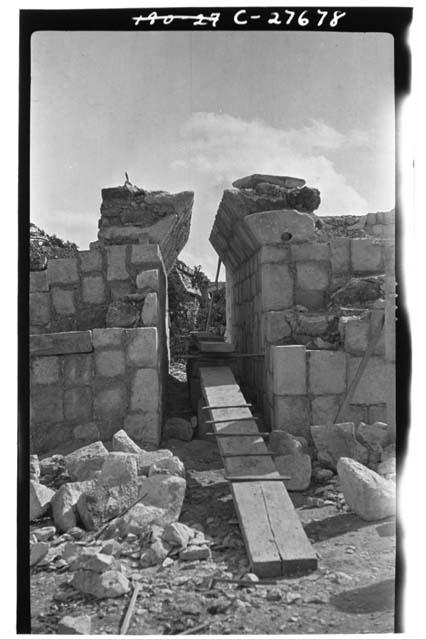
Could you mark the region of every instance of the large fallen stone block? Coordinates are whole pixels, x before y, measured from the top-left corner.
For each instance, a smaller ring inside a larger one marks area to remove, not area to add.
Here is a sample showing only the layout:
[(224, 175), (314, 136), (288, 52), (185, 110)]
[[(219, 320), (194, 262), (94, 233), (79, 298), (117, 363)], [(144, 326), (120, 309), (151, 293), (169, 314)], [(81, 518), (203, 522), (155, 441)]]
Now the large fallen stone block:
[(98, 573), (119, 568), (119, 562), (110, 554), (105, 554), (94, 548), (88, 547), (87, 549), (83, 550), (72, 564), (71, 568), (73, 571), (80, 570), (92, 571)]
[(167, 458), (172, 458), (173, 456), (172, 452), (167, 449), (160, 449), (155, 451), (141, 451), (141, 453), (137, 455), (136, 459), (138, 472), (138, 475), (147, 475), (151, 466), (156, 463)]
[(389, 443), (389, 433), (387, 424), (382, 422), (376, 422), (370, 425), (369, 425), (361, 421), (356, 431), (357, 436), (361, 441), (365, 441), (367, 444), (372, 445), (378, 444), (381, 448), (385, 448)]
[(157, 474), (164, 474), (178, 476), (185, 478), (185, 467), (182, 461), (178, 457), (174, 456), (170, 458), (165, 458), (153, 464), (149, 469), (148, 476), (151, 476)]
[(160, 474), (156, 474), (144, 480), (140, 486), (140, 495), (144, 496), (142, 500), (143, 504), (160, 508), (166, 510), (170, 516), (170, 521), (178, 520), (180, 515), (185, 495), (186, 487), (186, 480), (180, 477)]
[(194, 532), (191, 528), (184, 524), (179, 522), (174, 522), (166, 526), (162, 535), (162, 539), (167, 542), (172, 546), (182, 548), (182, 549), (187, 547), (189, 542), (194, 536)]
[(53, 520), (57, 529), (63, 532), (66, 532), (77, 525), (77, 503), (83, 492), (93, 486), (93, 481), (86, 481), (82, 482), (64, 483), (56, 492), (52, 499), (51, 505)]
[(311, 433), (317, 452), (318, 459), (322, 464), (336, 471), (338, 459), (344, 457), (352, 458), (364, 464), (368, 463), (369, 455), (368, 449), (357, 441), (355, 435), (355, 427), (353, 423), (343, 423), (332, 425), (317, 425), (311, 426)]
[(128, 483), (137, 483), (137, 460), (133, 455), (129, 455), (128, 453), (116, 451), (108, 454), (105, 459), (97, 479), (97, 483), (106, 486), (124, 485)]
[(149, 536), (153, 525), (157, 525), (161, 527), (165, 526), (174, 520), (173, 516), (165, 509), (138, 503), (133, 507), (123, 516), (113, 523), (110, 530), (107, 530), (109, 536), (114, 535), (124, 537), (130, 533), (136, 535), (141, 538), (145, 538)]
[(138, 487), (137, 482), (129, 482), (122, 484), (107, 486), (97, 482), (94, 486), (82, 494), (77, 503), (77, 512), (84, 526), (88, 530), (92, 530), (100, 528), (107, 520), (120, 515), (124, 509), (134, 503), (138, 495)]
[(296, 451), (295, 453), (274, 457), (274, 462), (277, 469), (282, 475), (289, 475), (291, 479), (285, 481), (286, 489), (292, 491), (304, 491), (310, 486), (312, 472), (311, 459), (309, 455)]
[(29, 515), (30, 521), (32, 521), (39, 518), (45, 514), (49, 508), (50, 504), (55, 492), (49, 488), (38, 482), (31, 480), (30, 483), (30, 511)]
[(396, 484), (390, 480), (386, 480), (376, 473), (355, 460), (345, 457), (341, 457), (337, 464), (337, 469), (343, 494), (346, 502), (351, 509), (361, 518), (368, 521), (375, 520), (379, 520), (395, 514), (396, 508)]
[(40, 562), (47, 554), (49, 550), (49, 544), (46, 542), (38, 542), (31, 545), (30, 550), (30, 566), (34, 566)]
[(60, 620), (58, 624), (57, 633), (62, 635), (91, 635), (91, 618), (89, 615), (75, 616), (71, 616), (67, 615)]
[(138, 454), (141, 452), (141, 448), (133, 441), (123, 429), (121, 429), (113, 435), (112, 442), (112, 451), (117, 452), (121, 452), (134, 453)]
[(166, 559), (172, 547), (173, 546), (162, 540), (155, 540), (150, 546), (150, 547), (142, 552), (140, 558), (140, 564), (141, 568), (145, 568), (150, 566), (154, 566), (162, 563)]
[(101, 468), (108, 453), (108, 451), (101, 441), (97, 441), (76, 450), (65, 457), (65, 462), (66, 468), (72, 480), (81, 481), (90, 479), (96, 477), (97, 473)]
[(75, 572), (71, 582), (72, 586), (79, 591), (86, 594), (92, 595), (99, 599), (119, 597), (130, 591), (130, 584), (128, 579), (120, 572), (116, 570), (110, 570), (100, 573), (84, 570), (80, 570)]

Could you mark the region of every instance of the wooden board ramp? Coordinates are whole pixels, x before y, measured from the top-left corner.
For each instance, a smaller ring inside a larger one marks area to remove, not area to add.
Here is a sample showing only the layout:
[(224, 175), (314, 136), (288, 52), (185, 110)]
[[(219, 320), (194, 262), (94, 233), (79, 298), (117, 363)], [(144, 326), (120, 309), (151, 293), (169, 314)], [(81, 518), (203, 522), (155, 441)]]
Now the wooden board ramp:
[[(217, 437), (216, 441), (222, 457), (226, 477), (230, 479), (230, 484), (236, 510), (252, 569), (259, 577), (270, 577), (283, 576), (293, 572), (311, 571), (317, 569), (317, 558), (314, 550), (308, 539), (272, 457), (267, 455), (268, 451), (252, 414), (230, 368), (223, 366), (200, 368), (201, 389), (211, 418), (214, 432), (218, 434), (224, 433), (235, 434), (229, 437)], [(253, 481), (248, 481), (247, 476), (254, 476)], [(238, 477), (244, 477), (244, 481), (238, 481)], [(258, 453), (259, 457), (252, 455)]]

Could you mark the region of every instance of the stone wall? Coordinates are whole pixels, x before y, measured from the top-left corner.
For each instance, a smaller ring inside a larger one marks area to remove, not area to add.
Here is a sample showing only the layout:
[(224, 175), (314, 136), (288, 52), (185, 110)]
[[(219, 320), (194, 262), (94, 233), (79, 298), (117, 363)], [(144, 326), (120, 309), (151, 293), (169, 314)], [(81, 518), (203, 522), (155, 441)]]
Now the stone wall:
[(99, 439), (108, 441), (117, 430), (124, 428), (130, 436), (145, 446), (156, 447), (160, 443), (162, 419), (162, 371), (159, 335), (156, 327), (130, 329), (118, 328), (102, 328), (85, 331), (30, 336), (30, 356), (31, 378), (30, 392), (31, 412), (31, 453), (42, 453), (57, 449), (74, 448)]

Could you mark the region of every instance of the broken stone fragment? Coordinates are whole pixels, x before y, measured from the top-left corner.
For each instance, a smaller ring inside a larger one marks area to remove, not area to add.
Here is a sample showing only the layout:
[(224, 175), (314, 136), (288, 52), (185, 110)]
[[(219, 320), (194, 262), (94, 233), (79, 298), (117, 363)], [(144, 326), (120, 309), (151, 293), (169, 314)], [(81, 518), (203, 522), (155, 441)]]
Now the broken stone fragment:
[(163, 459), (153, 464), (149, 469), (148, 476), (151, 476), (157, 474), (163, 474), (179, 476), (185, 478), (185, 467), (182, 461), (178, 457), (174, 456), (172, 457)]
[(274, 457), (274, 462), (276, 467), (280, 474), (290, 476), (290, 480), (286, 480), (285, 483), (286, 488), (291, 491), (304, 491), (309, 487), (312, 473), (311, 459), (309, 455), (296, 451), (295, 453)]
[(184, 524), (179, 522), (174, 522), (165, 527), (162, 537), (163, 540), (169, 543), (173, 546), (178, 547), (182, 549), (186, 548), (189, 542), (194, 536), (194, 532), (191, 528)]
[(189, 561), (209, 559), (211, 555), (209, 547), (206, 545), (199, 545), (195, 546), (190, 544), (186, 549), (182, 550), (179, 554), (179, 559), (185, 561)]
[(54, 536), (56, 532), (56, 528), (53, 526), (45, 526), (47, 527), (43, 527), (33, 530), (32, 532), (35, 536), (39, 542), (43, 542), (47, 541)]
[(55, 492), (49, 488), (38, 482), (31, 480), (30, 483), (30, 511), (29, 515), (30, 521), (32, 521), (39, 518), (45, 514), (49, 508), (50, 504)]
[(99, 599), (119, 597), (129, 592), (130, 588), (129, 580), (120, 572), (116, 570), (108, 570), (102, 573), (84, 570), (80, 570), (75, 572), (70, 584), (77, 590), (83, 593), (92, 595)]
[(37, 542), (30, 546), (30, 566), (34, 566), (40, 562), (47, 554), (49, 550), (50, 546), (47, 542)]
[(97, 441), (76, 450), (65, 457), (65, 462), (66, 468), (72, 480), (81, 481), (87, 480), (96, 477), (96, 472), (100, 470), (108, 454), (108, 451), (101, 441)]
[(292, 455), (302, 451), (302, 445), (298, 439), (297, 439), (291, 434), (283, 430), (273, 430), (270, 435), (269, 439), (269, 443), (270, 449), (274, 454), (287, 455)]
[(39, 482), (40, 476), (40, 465), (38, 455), (30, 455), (29, 467), (30, 479), (36, 482)]
[(55, 454), (39, 461), (41, 475), (49, 478), (55, 476), (61, 475), (65, 470), (65, 456), (59, 454)]
[(66, 483), (60, 487), (52, 499), (51, 505), (53, 520), (56, 527), (59, 531), (66, 532), (71, 529), (76, 527), (77, 523), (77, 510), (76, 506), (79, 499), (85, 490), (91, 488), (93, 481)]
[(332, 479), (334, 475), (334, 473), (332, 470), (319, 467), (315, 467), (312, 472), (312, 478), (315, 482), (320, 483), (325, 483)]
[(379, 444), (381, 448), (385, 448), (389, 443), (389, 431), (386, 423), (380, 422), (376, 422), (371, 425), (369, 425), (361, 421), (356, 431), (357, 438), (360, 438), (360, 441), (371, 446)]
[(121, 429), (113, 435), (112, 442), (112, 452), (119, 452), (134, 453), (138, 454), (141, 452), (141, 448), (133, 441), (123, 429)]
[(164, 426), (164, 438), (173, 438), (185, 441), (190, 441), (193, 437), (194, 429), (191, 422), (182, 418), (176, 417), (172, 417), (167, 420)]
[(236, 180), (232, 184), (233, 187), (241, 189), (254, 189), (258, 183), (264, 183), (273, 184), (287, 189), (302, 188), (307, 182), (303, 179), (286, 176), (281, 176), (265, 174), (253, 174)]
[(83, 569), (83, 570), (101, 573), (109, 570), (118, 568), (118, 562), (112, 555), (103, 553), (92, 547), (89, 547), (82, 551), (73, 563), (71, 569), (74, 571)]
[(118, 535), (122, 537), (132, 534), (144, 538), (150, 535), (152, 525), (155, 524), (163, 527), (170, 523), (173, 519), (166, 509), (156, 507), (138, 503), (133, 507), (123, 516), (116, 521), (115, 532), (110, 531), (109, 535)]
[(134, 481), (128, 481), (121, 484), (113, 484), (109, 485), (98, 482), (80, 496), (77, 503), (77, 512), (86, 530), (92, 530), (100, 528), (105, 522), (114, 517), (119, 516), (121, 512), (136, 501), (138, 494), (138, 485), (135, 477)]
[(136, 457), (138, 475), (148, 475), (150, 467), (154, 464), (164, 459), (174, 457), (171, 451), (167, 449), (161, 450), (162, 449), (154, 451), (146, 451), (142, 450)]
[(311, 426), (311, 434), (317, 451), (318, 461), (335, 471), (340, 457), (347, 457), (357, 460), (363, 464), (367, 464), (369, 457), (368, 449), (356, 440), (354, 423), (339, 423), (341, 424), (317, 425)]
[(155, 540), (148, 549), (143, 551), (140, 557), (140, 564), (141, 568), (145, 568), (150, 566), (154, 566), (162, 563), (167, 557), (172, 547), (172, 546), (165, 541), (161, 540)]
[(141, 319), (141, 309), (142, 303), (137, 304), (131, 301), (117, 300), (110, 303), (108, 306), (106, 317), (106, 327), (117, 327), (132, 328), (140, 325)]
[(121, 553), (122, 547), (122, 546), (117, 540), (113, 539), (109, 540), (107, 540), (103, 545), (101, 549), (101, 553), (106, 554), (113, 555), (111, 556), (119, 557)]
[(342, 490), (345, 500), (351, 510), (355, 512), (361, 518), (368, 521), (375, 520), (379, 520), (395, 514), (396, 506), (396, 485), (390, 480), (386, 480), (376, 473), (355, 460), (345, 457), (343, 457), (338, 460), (337, 469)]
[(135, 483), (137, 480), (137, 463), (134, 457), (124, 452), (115, 451), (108, 454), (105, 459), (96, 482), (102, 485), (107, 486), (124, 485), (128, 483)]
[(186, 480), (180, 477), (160, 474), (156, 474), (144, 480), (140, 487), (140, 495), (143, 496), (142, 504), (152, 506), (166, 510), (170, 518), (169, 522), (175, 521), (179, 518), (183, 504), (186, 488)]
[(368, 302), (372, 302), (384, 296), (384, 275), (365, 277), (353, 278), (342, 287), (333, 293), (331, 297), (331, 302), (339, 306), (358, 305), (364, 305)]
[(58, 626), (57, 633), (67, 635), (91, 635), (91, 617), (88, 615), (83, 615), (81, 616), (65, 616), (59, 621)]

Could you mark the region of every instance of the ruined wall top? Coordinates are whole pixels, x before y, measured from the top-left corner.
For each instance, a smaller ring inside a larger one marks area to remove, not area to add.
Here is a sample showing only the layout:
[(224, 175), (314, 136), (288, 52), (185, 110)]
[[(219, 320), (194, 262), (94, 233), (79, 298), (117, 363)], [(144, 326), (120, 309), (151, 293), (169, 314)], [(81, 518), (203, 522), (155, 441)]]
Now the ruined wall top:
[(99, 222), (98, 240), (105, 245), (117, 244), (158, 243), (162, 254), (167, 272), (171, 269), (177, 257), (187, 242), (189, 235), (194, 193), (189, 191), (172, 194), (165, 191), (148, 191), (132, 184), (127, 179), (123, 186), (102, 189), (101, 216)]

